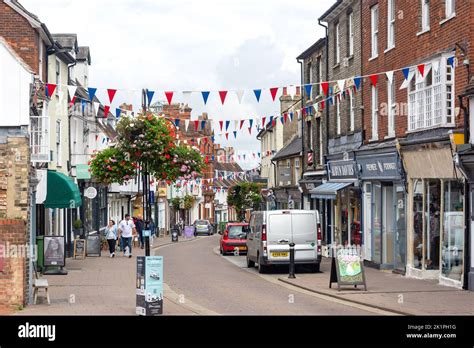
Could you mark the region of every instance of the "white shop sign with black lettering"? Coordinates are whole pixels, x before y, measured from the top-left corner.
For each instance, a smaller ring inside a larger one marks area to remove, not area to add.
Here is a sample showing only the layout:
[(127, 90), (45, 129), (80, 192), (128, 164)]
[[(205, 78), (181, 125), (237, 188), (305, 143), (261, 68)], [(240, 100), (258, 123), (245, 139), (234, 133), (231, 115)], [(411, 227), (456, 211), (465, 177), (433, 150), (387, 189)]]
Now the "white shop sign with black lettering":
[(341, 180), (350, 181), (358, 179), (358, 174), (356, 162), (352, 160), (346, 161), (332, 161), (328, 163), (328, 171), (329, 181), (337, 180)]
[(401, 167), (398, 155), (397, 153), (391, 153), (387, 154), (383, 154), (371, 156), (363, 157), (357, 157), (357, 163), (359, 164), (361, 172), (359, 177), (363, 180), (391, 180), (396, 181), (402, 179), (401, 173), (402, 173)]

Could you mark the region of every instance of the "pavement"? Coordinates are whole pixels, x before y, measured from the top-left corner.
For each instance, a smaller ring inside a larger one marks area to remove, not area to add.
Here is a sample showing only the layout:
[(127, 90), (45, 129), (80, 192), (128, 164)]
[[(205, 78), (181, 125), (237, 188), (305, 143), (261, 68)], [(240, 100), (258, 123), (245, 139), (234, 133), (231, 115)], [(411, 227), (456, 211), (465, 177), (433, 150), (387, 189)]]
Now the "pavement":
[[(40, 296), (38, 298), (38, 304), (29, 306), (15, 313), (15, 315), (136, 315), (135, 310), (136, 262), (136, 256), (144, 256), (144, 249), (132, 248), (133, 258), (124, 258), (123, 253), (117, 252), (115, 258), (110, 258), (108, 251), (103, 251), (101, 257), (88, 257), (84, 259), (66, 259), (67, 275), (52, 275), (42, 276), (48, 280), (51, 305), (46, 304), (46, 299)], [(197, 310), (190, 305), (180, 304), (178, 295), (171, 290), (168, 285), (164, 282), (164, 314), (175, 315), (192, 315), (199, 314), (199, 306)], [(171, 243), (170, 237), (154, 238), (152, 249), (165, 247)], [(0, 308), (0, 314), (12, 314), (6, 308), (3, 312)], [(185, 242), (180, 238), (180, 243)]]
[(367, 286), (367, 292), (361, 288), (357, 289), (353, 287), (343, 286), (340, 292), (337, 288), (337, 283), (333, 283), (332, 288), (329, 287), (331, 260), (324, 257), (320, 268), (323, 273), (315, 274), (296, 274), (296, 279), (291, 279), (287, 277), (279, 277), (280, 281), (312, 292), (329, 296), (339, 299), (396, 312), (407, 315), (474, 315), (474, 292), (439, 285), (437, 280), (424, 280), (408, 278), (390, 271), (383, 271), (371, 268), (364, 267)]

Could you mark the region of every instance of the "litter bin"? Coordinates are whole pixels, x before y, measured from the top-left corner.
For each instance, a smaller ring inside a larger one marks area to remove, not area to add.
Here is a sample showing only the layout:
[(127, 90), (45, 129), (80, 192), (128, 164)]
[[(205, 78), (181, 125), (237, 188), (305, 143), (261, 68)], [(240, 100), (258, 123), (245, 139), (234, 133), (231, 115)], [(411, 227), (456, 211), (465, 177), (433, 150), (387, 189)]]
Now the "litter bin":
[(37, 268), (39, 271), (43, 271), (44, 267), (44, 236), (38, 236), (36, 237), (37, 247)]

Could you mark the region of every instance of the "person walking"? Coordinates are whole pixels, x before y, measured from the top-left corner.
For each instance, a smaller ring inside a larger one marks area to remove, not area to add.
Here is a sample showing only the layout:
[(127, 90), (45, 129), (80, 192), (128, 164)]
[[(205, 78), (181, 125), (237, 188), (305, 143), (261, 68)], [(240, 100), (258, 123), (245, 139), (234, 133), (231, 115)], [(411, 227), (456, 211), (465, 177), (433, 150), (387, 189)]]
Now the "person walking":
[(135, 225), (131, 219), (129, 214), (125, 214), (125, 219), (121, 221), (118, 227), (119, 233), (120, 231), (120, 236), (123, 241), (123, 248), (124, 256), (128, 256), (130, 259), (132, 256), (132, 239), (134, 232), (136, 229)]
[(114, 220), (110, 219), (112, 220), (109, 220), (109, 223), (105, 230), (105, 234), (109, 247), (110, 256), (111, 258), (115, 257), (115, 249), (117, 237), (117, 227)]
[(141, 215), (138, 215), (136, 218), (136, 224), (135, 222), (136, 227), (136, 231), (137, 231), (141, 249), (144, 249), (144, 240), (143, 235), (144, 223)]

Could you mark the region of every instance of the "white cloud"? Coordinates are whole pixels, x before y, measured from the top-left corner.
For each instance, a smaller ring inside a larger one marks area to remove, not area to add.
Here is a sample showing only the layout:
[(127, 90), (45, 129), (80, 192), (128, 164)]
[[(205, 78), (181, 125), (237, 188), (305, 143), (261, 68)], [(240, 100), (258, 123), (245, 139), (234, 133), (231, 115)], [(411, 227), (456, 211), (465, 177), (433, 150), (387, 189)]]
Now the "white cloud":
[[(279, 102), (271, 102), (268, 91), (263, 91), (261, 103), (257, 104), (251, 89), (266, 88), (299, 82), (300, 72), (295, 57), (325, 34), (323, 29), (317, 25), (317, 19), (335, 1), (331, 0), (316, 1), (304, 0), (293, 3), (283, 0), (203, 0), (199, 1), (183, 0), (165, 1), (143, 0), (85, 0), (81, 1), (63, 0), (21, 0), (22, 4), (29, 10), (38, 15), (52, 33), (77, 33), (79, 45), (90, 46), (92, 59), (90, 86), (137, 90), (135, 100), (139, 100), (141, 87), (159, 91), (170, 90), (246, 90), (243, 103), (239, 104), (234, 93), (230, 92), (223, 108), (217, 94), (211, 95), (208, 105), (204, 106), (200, 95), (196, 92), (191, 99), (190, 105), (195, 116), (204, 111), (208, 112), (211, 118), (220, 119), (243, 118), (267, 116), (279, 112)], [(250, 137), (247, 132), (241, 132), (235, 141), (231, 132), (228, 143), (224, 138), (223, 144), (233, 146), (239, 151), (258, 152), (259, 146), (254, 128)], [(122, 91), (117, 94), (117, 103), (126, 99), (128, 94)], [(241, 163), (247, 168), (257, 164), (257, 159), (251, 163)], [(181, 93), (176, 93), (173, 101), (180, 101)], [(164, 94), (155, 96), (164, 100)]]

